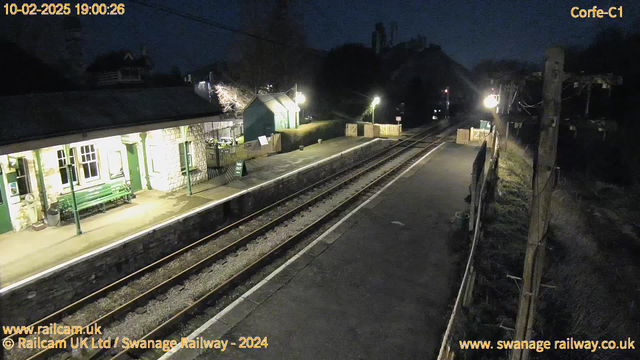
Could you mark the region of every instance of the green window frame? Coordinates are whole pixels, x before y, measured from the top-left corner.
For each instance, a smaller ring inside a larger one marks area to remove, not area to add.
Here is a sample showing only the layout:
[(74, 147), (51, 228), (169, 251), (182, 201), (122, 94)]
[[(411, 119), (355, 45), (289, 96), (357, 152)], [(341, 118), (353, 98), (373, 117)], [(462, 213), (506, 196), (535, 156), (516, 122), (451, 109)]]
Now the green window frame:
[(81, 159), (84, 177), (85, 180), (96, 180), (100, 178), (99, 166), (98, 162), (97, 153), (94, 144), (87, 145), (81, 146)]
[[(59, 149), (61, 150), (57, 150), (57, 154), (58, 164), (61, 181), (63, 186), (69, 186), (69, 178), (67, 172), (66, 154), (64, 149)], [(78, 183), (77, 171), (75, 157), (75, 148), (70, 148), (69, 158), (71, 165), (72, 170), (71, 172), (74, 184)]]
[(20, 196), (26, 195), (32, 192), (32, 189), (30, 181), (29, 173), (28, 160), (24, 157), (18, 157), (16, 164), (16, 181), (18, 186), (19, 194)]

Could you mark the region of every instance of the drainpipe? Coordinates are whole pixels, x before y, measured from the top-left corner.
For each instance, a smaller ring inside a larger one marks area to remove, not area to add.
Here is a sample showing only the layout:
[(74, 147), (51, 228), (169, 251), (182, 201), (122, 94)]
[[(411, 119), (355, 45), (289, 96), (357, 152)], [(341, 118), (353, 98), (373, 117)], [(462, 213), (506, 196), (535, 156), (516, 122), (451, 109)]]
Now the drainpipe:
[(191, 196), (192, 194), (191, 182), (190, 175), (190, 168), (189, 170), (190, 165), (188, 159), (188, 141), (184, 141), (184, 152), (185, 164), (187, 181), (188, 195)]
[(79, 219), (79, 215), (77, 207), (77, 203), (76, 196), (74, 190), (74, 185), (73, 176), (71, 171), (72, 167), (69, 156), (70, 149), (68, 144), (64, 146), (66, 160), (66, 164), (67, 178), (69, 179), (70, 189), (72, 197), (72, 203), (77, 235), (81, 235), (82, 232)]
[(42, 201), (44, 206), (44, 210), (45, 214), (49, 207), (48, 204), (48, 200), (46, 191), (45, 186), (43, 171), (40, 152), (40, 149), (36, 149), (35, 152), (36, 160), (38, 168), (38, 182), (40, 190)]
[(141, 140), (142, 144), (143, 152), (144, 167), (145, 173), (146, 186), (148, 190), (152, 190), (152, 187), (150, 183), (150, 178), (148, 169), (147, 152), (146, 142), (147, 134), (146, 132), (141, 132), (140, 135)]
[(184, 160), (186, 171), (187, 183), (188, 195), (191, 196), (192, 194), (191, 182), (190, 173), (190, 168), (189, 170), (190, 165), (188, 159), (188, 142), (189, 144), (188, 140), (187, 142), (189, 125), (184, 125), (186, 126), (181, 126), (182, 137), (184, 141)]

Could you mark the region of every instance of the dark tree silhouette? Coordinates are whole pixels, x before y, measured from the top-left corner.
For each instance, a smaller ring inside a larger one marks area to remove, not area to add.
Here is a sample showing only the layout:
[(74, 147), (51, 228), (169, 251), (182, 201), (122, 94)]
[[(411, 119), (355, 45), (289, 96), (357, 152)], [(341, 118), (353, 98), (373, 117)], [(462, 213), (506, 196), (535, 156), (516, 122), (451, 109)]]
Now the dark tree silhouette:
[(359, 44), (346, 44), (330, 51), (323, 63), (316, 77), (316, 91), (319, 102), (324, 113), (329, 114), (333, 111), (341, 112), (353, 117), (359, 116), (371, 101), (369, 97), (380, 83), (380, 63), (378, 58), (371, 49)]

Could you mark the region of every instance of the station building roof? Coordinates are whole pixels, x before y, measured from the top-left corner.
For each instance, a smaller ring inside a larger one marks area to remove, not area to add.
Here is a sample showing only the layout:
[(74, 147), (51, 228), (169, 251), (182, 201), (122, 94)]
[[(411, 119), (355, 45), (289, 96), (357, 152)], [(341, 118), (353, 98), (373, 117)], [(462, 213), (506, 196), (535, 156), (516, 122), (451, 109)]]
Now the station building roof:
[(159, 88), (104, 90), (49, 93), (0, 97), (0, 154), (4, 154), (73, 142), (103, 137), (217, 120), (222, 111), (219, 104), (206, 101), (196, 94), (191, 87), (169, 87)]
[(273, 113), (280, 113), (289, 111), (294, 112), (298, 111), (296, 105), (290, 97), (286, 95), (284, 92), (280, 93), (259, 94), (246, 106), (249, 107), (253, 103), (257, 101), (262, 103)]

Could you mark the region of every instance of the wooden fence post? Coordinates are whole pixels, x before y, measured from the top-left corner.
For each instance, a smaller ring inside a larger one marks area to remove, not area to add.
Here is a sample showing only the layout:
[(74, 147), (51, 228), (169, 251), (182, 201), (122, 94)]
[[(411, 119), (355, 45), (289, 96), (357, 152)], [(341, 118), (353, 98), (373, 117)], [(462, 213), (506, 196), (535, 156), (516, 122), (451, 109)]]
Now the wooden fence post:
[(471, 269), (470, 274), (468, 281), (466, 285), (465, 292), (463, 298), (463, 306), (468, 308), (472, 301), (473, 297), (473, 290), (476, 276), (476, 272), (474, 267), (472, 265)]

